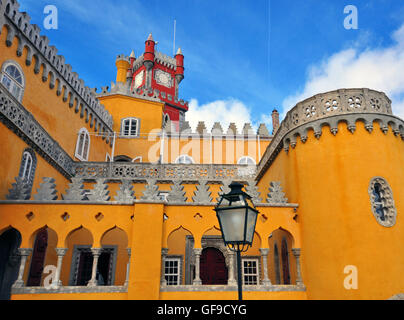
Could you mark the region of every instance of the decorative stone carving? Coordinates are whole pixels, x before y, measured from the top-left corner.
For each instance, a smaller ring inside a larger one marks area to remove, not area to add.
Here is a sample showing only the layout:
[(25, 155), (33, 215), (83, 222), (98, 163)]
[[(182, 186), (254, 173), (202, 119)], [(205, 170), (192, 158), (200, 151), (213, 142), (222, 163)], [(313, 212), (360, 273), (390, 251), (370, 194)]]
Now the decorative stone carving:
[(34, 195), (34, 199), (38, 201), (54, 201), (58, 199), (55, 181), (55, 179), (47, 177), (43, 177), (43, 183), (40, 184), (40, 189), (38, 189), (38, 194)]
[(269, 191), (270, 191), (268, 195), (267, 202), (270, 204), (283, 204), (288, 202), (288, 200), (289, 199), (285, 198), (285, 194), (282, 190), (281, 183), (279, 182), (271, 182), (270, 185)]
[(151, 201), (161, 201), (160, 197), (159, 196), (159, 188), (156, 184), (156, 180), (152, 179), (151, 179), (149, 180), (148, 181), (146, 187), (145, 185), (145, 190), (143, 191), (143, 195), (141, 198), (142, 200)]
[(62, 199), (68, 201), (81, 201), (88, 200), (87, 196), (86, 198), (83, 182), (84, 181), (80, 178), (72, 178), (72, 183), (70, 183), (65, 195), (62, 195)]
[(394, 226), (396, 222), (397, 212), (394, 201), (392, 191), (388, 183), (384, 178), (380, 177), (374, 177), (370, 182), (368, 190), (369, 195), (371, 203), (371, 207), (373, 214), (376, 219), (378, 223), (385, 227), (390, 227)]
[(232, 182), (232, 180), (228, 179), (224, 180), (223, 179), (223, 184), (220, 188), (220, 190), (218, 194), (218, 198), (216, 200), (217, 204), (219, 202), (222, 195), (225, 194), (229, 193), (231, 191), (230, 187), (229, 187)]
[(261, 193), (258, 190), (257, 182), (254, 180), (250, 180), (249, 179), (248, 184), (246, 187), (246, 193), (252, 197), (252, 200), (255, 205), (258, 204), (262, 203), (262, 197), (260, 197)]
[(12, 189), (9, 189), (9, 193), (6, 197), (7, 200), (30, 200), (31, 186), (25, 182), (27, 181), (25, 180), (20, 177), (15, 177), (16, 182), (12, 184)]
[(130, 163), (100, 163), (74, 162), (75, 172), (74, 176), (78, 178), (88, 179), (92, 179), (102, 178), (114, 180), (124, 179), (139, 180), (156, 180), (163, 181), (180, 179), (183, 181), (194, 181), (207, 180), (210, 182), (215, 181), (220, 182), (227, 179), (234, 181), (243, 181), (254, 178), (256, 174), (256, 167), (254, 166), (232, 165), (204, 165), (168, 164)]
[(212, 200), (211, 195), (210, 188), (207, 184), (207, 181), (205, 180), (201, 180), (198, 186), (196, 186), (197, 189), (194, 193), (194, 197), (192, 197), (192, 198), (195, 203), (204, 204), (211, 204)]
[(265, 137), (263, 138), (270, 137), (270, 134), (265, 124), (260, 124), (259, 128), (258, 129), (257, 135), (261, 136), (259, 137)]
[(117, 192), (117, 194), (115, 197), (115, 201), (123, 203), (129, 203), (133, 202), (136, 198), (134, 195), (132, 181), (128, 180), (123, 180), (120, 186), (120, 188)]
[(105, 182), (107, 180), (103, 179), (97, 179), (97, 181), (93, 188), (87, 196), (88, 200), (91, 201), (95, 202), (100, 201), (109, 201), (110, 199), (109, 193), (108, 186)]
[(21, 137), (38, 153), (42, 156), (53, 166), (66, 177), (69, 178), (73, 175), (73, 161), (70, 157), (60, 146), (35, 119), (33, 115), (26, 110), (8, 91), (4, 86), (0, 84), (0, 121)]
[(177, 179), (171, 187), (171, 190), (168, 196), (167, 197), (167, 201), (170, 203), (184, 203), (188, 200), (187, 199), (185, 196), (186, 192), (184, 190), (184, 186), (183, 186), (181, 181)]

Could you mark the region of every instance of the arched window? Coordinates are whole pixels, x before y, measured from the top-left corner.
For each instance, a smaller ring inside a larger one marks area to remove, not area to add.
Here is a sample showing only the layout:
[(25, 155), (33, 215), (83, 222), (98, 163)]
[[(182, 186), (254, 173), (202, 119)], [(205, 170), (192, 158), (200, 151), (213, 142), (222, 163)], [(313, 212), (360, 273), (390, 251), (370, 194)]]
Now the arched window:
[(24, 180), (26, 184), (30, 187), (30, 191), (32, 189), (35, 173), (37, 162), (36, 156), (34, 151), (30, 149), (26, 149), (23, 153), (19, 172), (19, 177)]
[(178, 157), (175, 162), (177, 164), (193, 164), (195, 163), (192, 157), (191, 157), (187, 155), (182, 155)]
[(22, 100), (25, 83), (23, 73), (21, 67), (16, 63), (12, 61), (8, 61), (3, 64), (1, 72), (1, 82), (7, 89), (17, 100), (21, 102)]
[(79, 130), (76, 148), (75, 157), (80, 160), (83, 161), (88, 161), (88, 158), (90, 146), (90, 136), (87, 130), (88, 129), (83, 128)]
[(165, 128), (170, 119), (169, 115), (167, 114), (164, 115), (163, 124), (163, 128)]
[(139, 119), (135, 118), (127, 118), (122, 120), (121, 129), (121, 136), (124, 137), (137, 137), (139, 136), (140, 128), (140, 123)]
[(255, 160), (251, 157), (248, 156), (244, 156), (242, 157), (238, 160), (238, 164), (241, 165), (256, 165), (256, 164)]

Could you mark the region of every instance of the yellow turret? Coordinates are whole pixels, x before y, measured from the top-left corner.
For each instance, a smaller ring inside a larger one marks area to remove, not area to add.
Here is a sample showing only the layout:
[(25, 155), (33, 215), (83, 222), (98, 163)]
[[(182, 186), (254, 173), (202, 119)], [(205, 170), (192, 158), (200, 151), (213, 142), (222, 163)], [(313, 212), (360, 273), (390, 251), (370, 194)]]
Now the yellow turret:
[(116, 62), (117, 72), (117, 76), (116, 80), (117, 84), (119, 82), (126, 83), (127, 77), (127, 72), (130, 67), (130, 65), (129, 58), (123, 55), (118, 55)]

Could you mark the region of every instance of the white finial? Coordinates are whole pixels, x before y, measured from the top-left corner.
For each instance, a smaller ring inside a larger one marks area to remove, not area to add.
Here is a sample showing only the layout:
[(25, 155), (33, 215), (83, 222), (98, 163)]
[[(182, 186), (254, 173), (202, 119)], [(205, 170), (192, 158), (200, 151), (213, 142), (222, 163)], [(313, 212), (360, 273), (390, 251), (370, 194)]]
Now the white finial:
[(147, 41), (154, 41), (152, 34), (151, 32), (148, 37)]
[(178, 54), (182, 55), (182, 51), (181, 48), (178, 48), (177, 55), (180, 55)]
[(130, 55), (130, 58), (136, 58), (134, 51), (133, 49)]

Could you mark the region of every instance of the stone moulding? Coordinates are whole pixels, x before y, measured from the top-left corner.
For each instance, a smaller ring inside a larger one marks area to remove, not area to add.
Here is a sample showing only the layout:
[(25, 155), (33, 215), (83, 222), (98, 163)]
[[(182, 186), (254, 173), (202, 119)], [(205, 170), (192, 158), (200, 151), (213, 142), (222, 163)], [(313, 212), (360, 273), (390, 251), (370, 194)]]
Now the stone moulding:
[(73, 176), (73, 160), (36, 120), (31, 113), (26, 110), (7, 90), (4, 86), (0, 84), (0, 121), (2, 122), (11, 130), (37, 152), (61, 173), (66, 177), (69, 178)]
[[(95, 96), (91, 89), (84, 85), (84, 81), (78, 77), (78, 74), (72, 71), (72, 67), (65, 63), (65, 58), (57, 53), (56, 47), (49, 45), (49, 39), (45, 36), (41, 36), (39, 26), (30, 24), (30, 17), (27, 13), (19, 11), (19, 3), (14, 0), (0, 2), (0, 32), (5, 25), (8, 31), (6, 42), (7, 47), (11, 46), (16, 37), (18, 42), (17, 56), (22, 56), (25, 47), (27, 50), (26, 65), (29, 66), (35, 60), (34, 72), (38, 75), (43, 65), (42, 81), (45, 82), (50, 78), (50, 89), (56, 88), (56, 93), (59, 97), (64, 90), (63, 101), (67, 101), (70, 94), (69, 108), (72, 108), (76, 104), (75, 111), (77, 114), (80, 110), (80, 117), (85, 119), (86, 123), (91, 120), (90, 126), (95, 128), (99, 133), (112, 132), (113, 121), (112, 117)], [(107, 138), (107, 143), (110, 143), (109, 138)]]
[(35, 287), (31, 287), (13, 288), (11, 293), (15, 295), (24, 294), (58, 294), (63, 293), (63, 294), (86, 293), (126, 293), (128, 288), (125, 286), (98, 286), (94, 287), (80, 286), (62, 286), (58, 288)]
[(258, 173), (256, 179), (259, 180), (270, 166), (282, 148), (287, 152), (291, 146), (293, 149), (296, 145), (296, 140), (299, 135), (304, 144), (307, 140), (307, 131), (312, 129), (317, 140), (321, 138), (324, 126), (328, 126), (332, 134), (336, 135), (338, 132), (338, 123), (343, 121), (347, 123), (349, 132), (355, 133), (356, 127), (356, 121), (364, 121), (366, 130), (372, 133), (374, 121), (379, 122), (381, 126), (381, 130), (386, 134), (391, 126), (395, 135), (400, 136), (404, 141), (404, 121), (392, 114), (391, 101), (384, 93), (365, 88), (360, 89), (342, 89), (316, 95), (301, 102), (288, 112), (261, 160), (258, 166)]
[(176, 164), (152, 164), (144, 163), (140, 164), (134, 163), (115, 163), (81, 162), (75, 162), (74, 167), (75, 177), (79, 177), (88, 180), (99, 178), (106, 178), (112, 180), (120, 180), (124, 179), (143, 180), (147, 181), (153, 179), (160, 181), (169, 181), (178, 180), (194, 182), (201, 180), (207, 180), (207, 182), (220, 182), (224, 180), (246, 181), (255, 177), (256, 172), (255, 167), (240, 165), (206, 165), (192, 164), (188, 165)]

